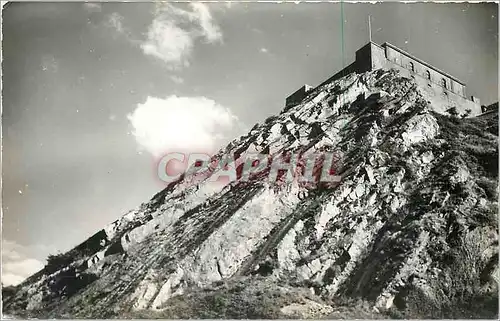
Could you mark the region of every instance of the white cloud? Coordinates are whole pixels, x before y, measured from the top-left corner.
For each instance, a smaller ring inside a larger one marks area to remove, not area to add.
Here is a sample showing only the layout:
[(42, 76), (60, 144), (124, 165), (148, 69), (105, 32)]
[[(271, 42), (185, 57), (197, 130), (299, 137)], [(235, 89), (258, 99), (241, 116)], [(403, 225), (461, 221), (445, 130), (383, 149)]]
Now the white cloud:
[(178, 27), (172, 22), (167, 20), (155, 19), (149, 28), (148, 33), (148, 40), (141, 45), (143, 52), (147, 55), (151, 55), (164, 61), (167, 65), (171, 65), (173, 67), (186, 66), (190, 65), (188, 59), (191, 53), (193, 46), (193, 37), (186, 31)]
[(84, 8), (89, 12), (99, 12), (102, 10), (101, 5), (101, 3), (91, 2), (86, 2), (84, 3), (83, 4)]
[(18, 284), (31, 275), (43, 268), (44, 264), (37, 259), (31, 258), (26, 255), (27, 249), (20, 245), (14, 242), (3, 240), (2, 243), (2, 284), (7, 285), (16, 285)]
[(177, 84), (182, 84), (184, 83), (184, 79), (181, 77), (174, 75), (172, 75), (171, 77), (170, 75), (170, 79)]
[(155, 156), (160, 156), (167, 152), (212, 152), (222, 144), (234, 127), (239, 123), (237, 117), (228, 109), (205, 97), (180, 97), (173, 95), (164, 99), (152, 97), (148, 97), (145, 103), (139, 104), (135, 111), (127, 116), (134, 130), (133, 134), (140, 147), (145, 149)]
[(263, 48), (260, 49), (260, 52), (264, 53), (268, 53), (268, 49), (263, 47)]
[(123, 16), (116, 12), (113, 13), (108, 16), (108, 25), (114, 29), (119, 33), (124, 33), (125, 30), (123, 26)]
[(208, 8), (205, 4), (198, 2), (193, 2), (189, 4), (193, 10), (192, 18), (193, 22), (197, 22), (201, 28), (201, 34), (209, 43), (213, 43), (222, 40), (222, 34), (219, 27), (214, 21), (210, 12)]
[(204, 40), (208, 43), (214, 43), (222, 41), (222, 34), (219, 27), (214, 20), (207, 6), (202, 3), (190, 3), (191, 11), (182, 9), (167, 3), (165, 4), (159, 4), (155, 17), (148, 29), (147, 38), (141, 45), (143, 52), (147, 55), (153, 56), (165, 62), (167, 66), (174, 69), (189, 65), (189, 61), (196, 39)]

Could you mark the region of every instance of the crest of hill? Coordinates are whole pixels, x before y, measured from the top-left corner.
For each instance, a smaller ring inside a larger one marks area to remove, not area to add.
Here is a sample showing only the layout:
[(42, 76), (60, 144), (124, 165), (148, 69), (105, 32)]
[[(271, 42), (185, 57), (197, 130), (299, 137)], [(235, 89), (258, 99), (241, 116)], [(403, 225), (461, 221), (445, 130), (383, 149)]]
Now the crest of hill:
[(300, 102), (269, 118), (219, 151), (213, 158), (256, 152), (272, 155), (300, 150), (308, 153), (335, 149), (343, 155), (340, 185), (303, 187), (291, 184), (278, 187), (263, 178), (270, 168), (265, 169), (261, 180), (245, 183), (236, 181), (216, 188), (207, 181), (184, 177), (157, 194), (150, 200), (107, 226), (71, 251), (52, 259), (44, 269), (3, 294), (3, 311), (16, 316), (91, 318), (142, 316), (153, 318), (245, 318), (298, 317), (304, 318), (371, 317), (443, 318), (498, 317), (498, 290), (495, 278), (498, 273), (497, 181), (498, 177), (498, 111), (468, 118), (437, 113), (438, 106), (429, 101), (416, 81), (391, 69), (352, 74), (323, 84), (310, 91)]

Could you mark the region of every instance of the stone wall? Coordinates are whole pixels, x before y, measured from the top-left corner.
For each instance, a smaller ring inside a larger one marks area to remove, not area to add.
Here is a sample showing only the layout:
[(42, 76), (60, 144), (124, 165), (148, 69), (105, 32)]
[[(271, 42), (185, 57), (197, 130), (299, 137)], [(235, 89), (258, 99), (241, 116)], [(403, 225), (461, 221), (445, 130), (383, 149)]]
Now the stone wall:
[(413, 73), (409, 70), (401, 66), (395, 65), (391, 67), (400, 71), (401, 76), (414, 79), (417, 84), (420, 91), (428, 101), (430, 101), (435, 111), (446, 115), (448, 109), (455, 107), (460, 115), (467, 114), (467, 110), (471, 109), (470, 116), (476, 116), (481, 114), (481, 105), (460, 95), (443, 89), (440, 85), (430, 81), (421, 75)]
[(356, 51), (356, 62), (358, 66), (358, 72), (364, 72), (382, 68), (387, 68), (388, 66), (384, 48), (372, 42), (368, 43), (368, 44)]
[(74, 250), (82, 256), (87, 256), (97, 252), (103, 249), (107, 245), (109, 241), (105, 230), (101, 230), (96, 233), (89, 238), (84, 242), (78, 245)]
[(420, 90), (424, 95), (432, 104), (436, 112), (446, 114), (448, 109), (455, 107), (460, 115), (467, 114), (467, 110), (470, 110), (470, 116), (475, 116), (481, 114), (480, 100), (476, 97), (466, 98), (465, 84), (452, 76), (388, 43), (381, 46), (371, 42), (356, 51), (355, 72), (359, 73), (379, 69), (389, 69), (391, 68), (399, 70), (402, 76), (414, 79)]
[(313, 87), (306, 84), (305, 85), (299, 88), (299, 89), (289, 96), (286, 99), (285, 107), (288, 108), (293, 106), (299, 103), (305, 98), (307, 94)]
[(316, 87), (316, 88), (320, 87), (325, 84), (339, 79), (352, 73), (359, 73), (359, 68), (357, 62), (357, 60), (349, 65), (326, 80)]
[(375, 43), (371, 42), (356, 51), (356, 59), (355, 61), (332, 76), (318, 86), (319, 87), (324, 84), (337, 80), (349, 74), (354, 73), (360, 73), (370, 71), (376, 69), (387, 67), (384, 49)]
[[(322, 83), (316, 88), (352, 73), (361, 73), (378, 69), (395, 69), (399, 70), (402, 76), (414, 79), (420, 90), (424, 95), (432, 104), (436, 112), (446, 114), (448, 109), (455, 107), (460, 115), (468, 114), (474, 116), (481, 114), (481, 109), (480, 100), (476, 97), (467, 100), (466, 91), (466, 87), (464, 83), (452, 76), (392, 45), (386, 42), (381, 46), (372, 42), (370, 42), (356, 51), (356, 60), (352, 63)], [(312, 87), (305, 85), (291, 95), (286, 100), (286, 107), (291, 107), (301, 102), (307, 95)], [(466, 112), (470, 109), (470, 113)]]
[(465, 84), (453, 77), (426, 63), (387, 43), (383, 45), (385, 49), (385, 55), (388, 62), (392, 65), (404, 68), (412, 72), (416, 75), (420, 75), (431, 83), (437, 84), (441, 90), (457, 94), (463, 97), (466, 97), (465, 90)]

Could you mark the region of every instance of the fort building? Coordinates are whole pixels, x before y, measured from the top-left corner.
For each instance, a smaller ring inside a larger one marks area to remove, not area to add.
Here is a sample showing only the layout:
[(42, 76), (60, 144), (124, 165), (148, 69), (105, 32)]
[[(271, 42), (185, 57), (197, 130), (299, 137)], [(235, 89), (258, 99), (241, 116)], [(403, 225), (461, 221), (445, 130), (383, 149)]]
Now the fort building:
[[(381, 69), (395, 69), (399, 70), (402, 76), (414, 79), (420, 89), (424, 91), (425, 96), (433, 103), (433, 107), (437, 112), (444, 113), (449, 109), (455, 107), (460, 114), (466, 113), (470, 108), (470, 116), (481, 115), (481, 107), (479, 98), (473, 96), (467, 97), (466, 92), (466, 84), (453, 76), (416, 57), (401, 49), (387, 42), (381, 46), (371, 41), (356, 51), (355, 56), (355, 61), (319, 85), (318, 87), (324, 84), (341, 78), (352, 73), (361, 73)], [(308, 85), (304, 85), (286, 99), (285, 107), (288, 108), (298, 104), (314, 88)]]

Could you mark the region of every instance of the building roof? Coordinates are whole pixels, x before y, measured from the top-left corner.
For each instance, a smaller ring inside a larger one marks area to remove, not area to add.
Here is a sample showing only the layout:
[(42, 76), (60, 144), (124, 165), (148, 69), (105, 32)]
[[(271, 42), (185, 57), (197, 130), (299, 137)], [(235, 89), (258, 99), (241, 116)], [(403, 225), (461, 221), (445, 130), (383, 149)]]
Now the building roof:
[(428, 68), (432, 69), (457, 82), (465, 86), (466, 84), (462, 81), (451, 75), (439, 69), (420, 59), (397, 47), (387, 42), (386, 42), (380, 47), (389, 47), (400, 52), (401, 53), (418, 62), (423, 65), (427, 66)]

